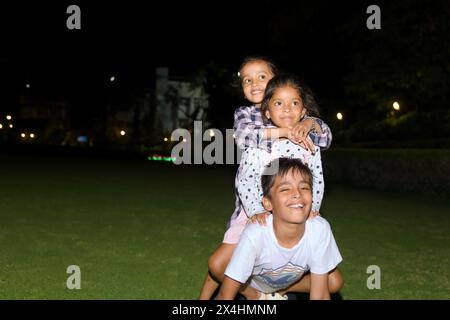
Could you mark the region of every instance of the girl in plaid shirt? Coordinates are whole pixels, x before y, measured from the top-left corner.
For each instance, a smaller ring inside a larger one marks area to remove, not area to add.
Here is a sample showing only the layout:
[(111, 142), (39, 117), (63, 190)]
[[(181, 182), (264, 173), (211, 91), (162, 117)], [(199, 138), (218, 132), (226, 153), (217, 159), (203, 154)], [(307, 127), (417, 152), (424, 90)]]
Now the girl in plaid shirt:
[[(244, 60), (239, 71), (239, 75), (243, 91), (246, 98), (252, 105), (238, 108), (235, 112), (234, 133), (237, 146), (242, 149), (255, 148), (264, 150), (271, 154), (273, 144), (279, 139), (286, 138), (312, 154), (316, 152), (315, 144), (323, 150), (329, 149), (332, 139), (332, 135), (328, 126), (321, 120), (317, 118), (306, 116), (292, 127), (277, 128), (268, 120), (264, 119), (260, 109), (267, 83), (278, 73), (276, 66), (267, 59), (259, 57), (252, 57)], [(246, 165), (242, 160), (235, 179), (235, 209), (229, 223), (229, 228), (225, 234), (223, 242), (208, 260), (209, 271), (200, 295), (200, 299), (210, 299), (219, 284), (223, 279), (225, 269), (238, 242), (240, 235), (249, 219), (238, 193), (239, 180)], [(265, 224), (266, 212), (260, 212), (253, 215), (250, 221)]]

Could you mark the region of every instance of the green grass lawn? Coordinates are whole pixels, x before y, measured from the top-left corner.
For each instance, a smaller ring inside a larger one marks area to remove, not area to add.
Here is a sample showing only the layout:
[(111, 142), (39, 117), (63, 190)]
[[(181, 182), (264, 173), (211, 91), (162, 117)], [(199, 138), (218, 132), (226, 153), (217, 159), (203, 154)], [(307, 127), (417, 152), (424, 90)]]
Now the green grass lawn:
[[(78, 158), (51, 158), (2, 155), (0, 161), (0, 299), (196, 299), (205, 276), (207, 259), (222, 239), (226, 223), (233, 209), (233, 195), (234, 171), (233, 167), (177, 166), (167, 163)], [(340, 266), (347, 283), (341, 293), (342, 299), (450, 299), (450, 213), (448, 201), (424, 198), (419, 195), (392, 195), (334, 186), (327, 189), (321, 213), (330, 222), (344, 260)], [(81, 269), (81, 290), (66, 289), (66, 267), (77, 264)], [(381, 289), (369, 290), (366, 286), (368, 265), (378, 265), (381, 269)]]

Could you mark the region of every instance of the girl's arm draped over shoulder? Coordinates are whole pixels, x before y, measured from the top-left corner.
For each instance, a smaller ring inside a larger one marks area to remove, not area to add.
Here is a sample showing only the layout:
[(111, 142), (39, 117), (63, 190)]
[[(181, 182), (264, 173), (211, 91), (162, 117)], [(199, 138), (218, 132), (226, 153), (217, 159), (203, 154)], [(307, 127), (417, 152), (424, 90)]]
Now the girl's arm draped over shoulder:
[(237, 145), (240, 149), (253, 148), (260, 148), (263, 144), (262, 144), (264, 128), (264, 124), (261, 113), (262, 112), (252, 109), (256, 107), (241, 107), (235, 110), (234, 117), (234, 132), (235, 140)]
[(332, 134), (331, 130), (327, 124), (322, 120), (318, 118), (314, 117), (306, 117), (304, 118), (314, 119), (316, 122), (320, 127), (322, 131), (322, 133), (320, 134), (316, 132), (312, 131), (310, 131), (309, 136), (315, 145), (320, 147), (322, 149), (320, 150), (325, 150), (329, 149), (330, 146), (332, 141)]
[(258, 108), (252, 106), (250, 107), (241, 107), (236, 110), (234, 114), (234, 134), (236, 143), (239, 148), (243, 150), (247, 148), (256, 148), (268, 151), (270, 151), (270, 147), (267, 141), (272, 139), (275, 140), (281, 138), (288, 138), (289, 136), (290, 129), (286, 128), (269, 128), (263, 119), (261, 112)]

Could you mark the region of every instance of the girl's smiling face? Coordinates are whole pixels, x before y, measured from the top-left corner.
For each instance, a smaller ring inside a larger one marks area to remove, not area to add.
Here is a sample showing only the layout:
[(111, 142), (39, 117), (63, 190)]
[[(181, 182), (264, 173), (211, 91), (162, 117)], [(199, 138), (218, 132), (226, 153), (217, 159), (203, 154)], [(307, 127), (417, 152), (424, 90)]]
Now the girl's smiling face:
[(242, 87), (246, 98), (251, 102), (258, 105), (260, 104), (264, 96), (264, 92), (268, 82), (274, 75), (271, 70), (270, 66), (264, 61), (260, 60), (255, 60), (246, 64), (240, 71), (240, 75)]
[(302, 119), (306, 112), (306, 110), (303, 105), (299, 92), (294, 88), (290, 86), (276, 88), (269, 102), (268, 107), (266, 111), (266, 117), (272, 121), (277, 127), (285, 128), (292, 127), (296, 124)]

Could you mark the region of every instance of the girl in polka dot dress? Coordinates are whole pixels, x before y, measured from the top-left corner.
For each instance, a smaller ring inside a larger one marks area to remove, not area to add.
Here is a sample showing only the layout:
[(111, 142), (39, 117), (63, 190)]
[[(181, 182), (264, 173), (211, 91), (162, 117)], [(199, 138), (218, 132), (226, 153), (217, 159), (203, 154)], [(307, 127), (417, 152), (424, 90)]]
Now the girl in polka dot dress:
[[(245, 210), (236, 220), (244, 222), (247, 217), (254, 221), (259, 220), (265, 220), (266, 213), (262, 203), (261, 175), (267, 165), (275, 159), (282, 157), (298, 158), (309, 167), (313, 174), (313, 200), (311, 216), (318, 215), (323, 197), (324, 185), (320, 149), (316, 147), (314, 154), (287, 139), (282, 138), (273, 142), (271, 152), (258, 148), (246, 148), (242, 155), (240, 172), (237, 177), (238, 181), (237, 187), (238, 193)], [(313, 97), (308, 88), (293, 77), (285, 76), (279, 76), (269, 80), (261, 106), (261, 113), (278, 128), (285, 128), (294, 127), (306, 115), (318, 116), (318, 108)], [(241, 223), (242, 229), (246, 225)]]

